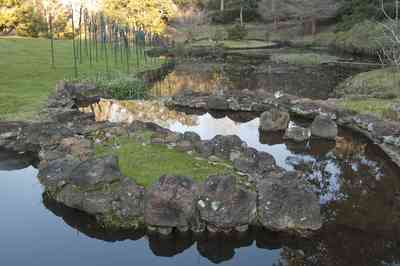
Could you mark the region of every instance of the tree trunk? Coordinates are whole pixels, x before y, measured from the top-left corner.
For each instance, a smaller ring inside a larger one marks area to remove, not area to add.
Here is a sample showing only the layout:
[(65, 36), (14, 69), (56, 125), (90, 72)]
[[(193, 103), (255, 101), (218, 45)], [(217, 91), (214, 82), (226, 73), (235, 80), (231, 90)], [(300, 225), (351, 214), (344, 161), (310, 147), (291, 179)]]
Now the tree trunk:
[(224, 11), (224, 0), (221, 0), (220, 5), (220, 10), (221, 12)]

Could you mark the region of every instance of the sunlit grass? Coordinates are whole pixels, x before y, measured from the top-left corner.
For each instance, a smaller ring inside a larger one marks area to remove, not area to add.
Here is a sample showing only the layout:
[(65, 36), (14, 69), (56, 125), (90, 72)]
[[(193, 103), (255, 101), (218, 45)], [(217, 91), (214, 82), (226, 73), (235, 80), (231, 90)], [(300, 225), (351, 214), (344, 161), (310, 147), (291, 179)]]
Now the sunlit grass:
[[(119, 148), (115, 148), (111, 145), (98, 144), (96, 147), (96, 155), (101, 156), (111, 154), (117, 155), (119, 159), (119, 165), (123, 174), (134, 179), (138, 183), (144, 186), (149, 186), (158, 180), (160, 176), (164, 175), (187, 176), (199, 181), (205, 180), (209, 175), (224, 174), (234, 174), (233, 170), (228, 163), (224, 164), (213, 164), (208, 161), (187, 153), (171, 149), (164, 145), (146, 144), (133, 138), (116, 138), (113, 143), (118, 143)], [(145, 132), (146, 138), (150, 138), (151, 133)]]
[[(50, 44), (49, 40), (43, 39), (19, 38), (4, 38), (0, 37), (0, 120), (29, 119), (33, 118), (44, 105), (50, 93), (53, 92), (57, 81), (65, 78), (70, 79), (74, 77), (73, 58), (72, 41), (68, 40), (59, 40), (55, 41), (55, 69), (51, 69), (50, 58)], [(82, 64), (77, 65), (80, 77), (85, 77), (98, 74), (105, 75), (106, 69), (105, 60), (99, 57), (98, 61), (93, 60), (93, 65), (91, 66), (87, 57), (84, 58)], [(130, 71), (133, 75), (136, 72), (155, 67), (160, 65), (160, 60), (147, 60), (146, 65), (143, 56), (139, 58), (140, 67), (136, 67), (136, 60), (135, 53), (132, 53), (131, 58)], [(115, 65), (115, 60), (109, 54), (109, 65), (112, 72), (119, 72), (126, 73), (126, 64), (121, 64), (119, 59), (119, 63)]]

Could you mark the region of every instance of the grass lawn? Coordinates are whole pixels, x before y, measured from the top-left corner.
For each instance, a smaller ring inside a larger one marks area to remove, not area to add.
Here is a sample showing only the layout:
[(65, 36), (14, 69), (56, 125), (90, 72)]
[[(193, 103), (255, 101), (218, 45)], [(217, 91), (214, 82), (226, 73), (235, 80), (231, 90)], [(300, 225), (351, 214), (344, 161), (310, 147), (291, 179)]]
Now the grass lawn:
[[(199, 181), (204, 180), (210, 175), (230, 173), (228, 174), (235, 174), (229, 163), (223, 163), (213, 164), (206, 160), (168, 147), (164, 145), (150, 144), (146, 140), (146, 144), (133, 138), (126, 138), (118, 138), (114, 140), (114, 144), (118, 142), (119, 148), (117, 149), (110, 145), (100, 144), (96, 145), (96, 155), (101, 156), (108, 154), (114, 154), (118, 156), (120, 169), (125, 176), (132, 177), (138, 183), (146, 187), (158, 181), (159, 177), (166, 174), (168, 175), (187, 176)], [(149, 140), (152, 133), (144, 133)]]
[[(55, 41), (55, 69), (52, 69), (50, 63), (50, 41), (45, 39), (38, 39), (11, 37), (0, 37), (0, 120), (32, 119), (44, 105), (49, 94), (53, 92), (57, 81), (65, 78), (69, 79), (74, 77), (73, 58), (72, 41), (68, 40), (59, 40)], [(105, 60), (99, 58), (98, 62), (94, 62), (91, 67), (88, 58), (83, 58), (83, 63), (78, 65), (80, 77), (86, 77), (100, 73), (105, 73)], [(132, 63), (130, 68), (132, 73), (160, 65), (161, 60), (147, 60), (146, 67), (141, 56), (140, 59), (140, 68), (136, 68), (136, 58), (131, 56)], [(120, 63), (115, 64), (114, 59), (110, 57), (110, 67), (113, 72), (126, 72), (125, 66)]]

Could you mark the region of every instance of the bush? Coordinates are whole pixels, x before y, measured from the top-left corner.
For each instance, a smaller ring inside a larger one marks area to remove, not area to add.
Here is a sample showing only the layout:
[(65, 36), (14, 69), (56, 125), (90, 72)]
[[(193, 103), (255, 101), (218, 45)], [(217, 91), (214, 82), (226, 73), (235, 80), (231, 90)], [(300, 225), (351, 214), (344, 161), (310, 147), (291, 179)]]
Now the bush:
[(233, 40), (242, 40), (247, 36), (248, 32), (245, 26), (244, 25), (236, 24), (232, 27), (227, 29), (228, 35), (228, 39)]

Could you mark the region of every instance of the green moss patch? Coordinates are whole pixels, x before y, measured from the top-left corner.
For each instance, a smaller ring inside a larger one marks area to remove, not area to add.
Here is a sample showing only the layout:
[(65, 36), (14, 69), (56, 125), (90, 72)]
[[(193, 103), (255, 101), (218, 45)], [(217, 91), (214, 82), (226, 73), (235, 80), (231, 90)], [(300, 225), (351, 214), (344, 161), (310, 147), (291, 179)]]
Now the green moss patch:
[(362, 73), (361, 73), (342, 82), (336, 89), (336, 93), (338, 96), (359, 95), (363, 95), (378, 98), (393, 98), (400, 97), (400, 73), (399, 69), (395, 68), (385, 68)]
[(398, 113), (394, 111), (392, 107), (395, 101), (391, 100), (380, 99), (370, 98), (372, 99), (352, 100), (348, 99), (340, 101), (339, 105), (345, 108), (355, 111), (359, 113), (368, 114), (372, 114), (379, 117), (384, 119), (395, 120), (399, 121), (400, 117)]
[(208, 176), (216, 174), (234, 173), (232, 167), (228, 162), (220, 163), (212, 163), (193, 154), (178, 151), (165, 145), (151, 144), (147, 141), (151, 133), (145, 132), (138, 138), (133, 138), (123, 137), (114, 139), (113, 143), (107, 144), (100, 144), (96, 146), (96, 155), (101, 156), (107, 154), (113, 154), (119, 156), (119, 163), (122, 173), (126, 176), (134, 178), (136, 182), (144, 186), (149, 186), (158, 180), (161, 175), (171, 175), (188, 176), (200, 181), (205, 180)]

